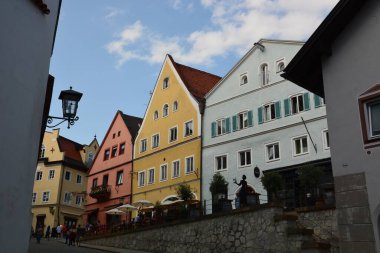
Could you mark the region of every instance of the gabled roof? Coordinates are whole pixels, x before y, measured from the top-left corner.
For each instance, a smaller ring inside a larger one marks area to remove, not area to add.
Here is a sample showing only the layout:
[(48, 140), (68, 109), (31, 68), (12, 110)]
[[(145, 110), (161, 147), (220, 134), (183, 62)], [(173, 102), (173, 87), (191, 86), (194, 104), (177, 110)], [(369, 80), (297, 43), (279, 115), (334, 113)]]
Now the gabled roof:
[(134, 140), (137, 135), (139, 129), (142, 123), (143, 119), (141, 118), (125, 114), (122, 113), (122, 111), (118, 111), (121, 115), (122, 118), (130, 133), (133, 139)]
[(331, 45), (339, 35), (367, 1), (368, 0), (340, 0), (338, 3), (329, 14), (287, 66), (284, 71), (283, 77), (320, 96), (324, 96), (323, 82), (321, 61), (321, 57), (331, 55)]
[(66, 138), (61, 136), (58, 136), (57, 140), (59, 148), (61, 152), (64, 152), (64, 162), (71, 164), (80, 168), (86, 169), (81, 156), (80, 152), (83, 148), (83, 145)]
[(207, 72), (203, 71), (187, 66), (178, 63), (174, 61), (173, 57), (169, 53), (168, 56), (173, 64), (180, 77), (188, 90), (198, 101), (198, 102), (202, 100), (205, 96), (221, 79), (221, 77)]

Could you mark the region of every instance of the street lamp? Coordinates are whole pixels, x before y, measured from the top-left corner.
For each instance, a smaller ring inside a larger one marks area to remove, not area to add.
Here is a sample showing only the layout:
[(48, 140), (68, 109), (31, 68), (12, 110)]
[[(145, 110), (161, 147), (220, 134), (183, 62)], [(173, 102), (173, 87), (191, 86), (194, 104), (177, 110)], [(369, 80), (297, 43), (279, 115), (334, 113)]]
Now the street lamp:
[(76, 122), (79, 118), (80, 117), (76, 116), (77, 111), (78, 107), (78, 103), (80, 100), (83, 94), (74, 90), (73, 91), (71, 86), (69, 90), (64, 90), (60, 92), (59, 99), (63, 101), (62, 102), (63, 117), (60, 117), (48, 116), (47, 122), (48, 124), (52, 124), (53, 120), (54, 119), (58, 119), (63, 120), (57, 124), (54, 125), (47, 125), (48, 128), (53, 128), (57, 126), (66, 121), (68, 121), (68, 128)]

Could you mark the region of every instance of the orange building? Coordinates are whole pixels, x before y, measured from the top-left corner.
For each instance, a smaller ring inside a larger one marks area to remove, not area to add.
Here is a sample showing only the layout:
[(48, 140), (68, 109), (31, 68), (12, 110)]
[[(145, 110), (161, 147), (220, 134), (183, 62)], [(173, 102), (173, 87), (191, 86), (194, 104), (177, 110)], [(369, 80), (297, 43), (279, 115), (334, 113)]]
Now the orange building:
[(131, 186), (133, 151), (133, 144), (142, 120), (141, 118), (130, 116), (118, 111), (115, 116), (106, 134), (98, 152), (88, 173), (87, 188), (86, 211), (84, 217), (84, 222), (94, 224), (109, 224), (116, 223), (130, 218), (125, 216), (109, 216), (105, 212), (122, 204), (130, 203), (131, 199)]

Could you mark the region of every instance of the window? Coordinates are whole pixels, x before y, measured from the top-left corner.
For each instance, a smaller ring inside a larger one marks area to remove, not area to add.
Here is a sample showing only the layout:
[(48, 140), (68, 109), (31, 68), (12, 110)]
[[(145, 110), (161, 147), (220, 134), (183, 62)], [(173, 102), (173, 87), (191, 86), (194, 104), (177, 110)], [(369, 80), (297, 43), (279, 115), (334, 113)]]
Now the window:
[(185, 163), (186, 165), (185, 170), (186, 174), (189, 174), (194, 172), (194, 157), (192, 156), (190, 157), (186, 157), (185, 159)]
[(299, 113), (310, 109), (309, 94), (310, 93), (306, 93), (302, 94), (298, 94), (284, 100), (285, 112), (285, 116), (287, 116)]
[(143, 187), (145, 184), (145, 171), (142, 171), (138, 173), (138, 185), (139, 187)]
[(185, 133), (184, 135), (185, 137), (190, 136), (193, 134), (193, 121), (189, 121), (185, 123)]
[(314, 94), (314, 102), (315, 108), (317, 108), (325, 105), (325, 100), (321, 97), (317, 95)]
[(104, 160), (108, 160), (110, 155), (110, 149), (106, 149), (104, 153)]
[(370, 138), (376, 138), (380, 137), (380, 100), (376, 100), (378, 101), (374, 101), (367, 104), (367, 110), (369, 130), (369, 134)]
[(169, 78), (168, 77), (164, 79), (163, 82), (163, 89), (164, 89), (168, 88), (169, 84)]
[(304, 111), (303, 97), (302, 95), (299, 95), (291, 97), (291, 108), (292, 114), (295, 114)]
[(38, 171), (36, 172), (36, 176), (35, 180), (37, 181), (42, 180), (42, 173), (44, 172), (40, 171)]
[(260, 66), (260, 75), (261, 85), (264, 86), (268, 84), (269, 82), (269, 77), (268, 64), (265, 63)]
[(222, 155), (220, 156), (216, 156), (215, 159), (215, 170), (218, 171), (227, 170), (227, 155)]
[(172, 177), (175, 178), (180, 176), (180, 161), (178, 160), (174, 161), (172, 163)]
[(160, 168), (160, 181), (166, 181), (167, 179), (167, 173), (168, 175), (167, 171), (168, 173), (167, 168), (168, 168), (167, 164), (163, 164), (165, 165), (161, 165)]
[(121, 131), (118, 131), (117, 137), (118, 135), (118, 138), (121, 134)]
[(174, 127), (170, 129), (169, 132), (169, 142), (173, 142), (177, 140), (177, 127)]
[(94, 154), (91, 152), (89, 152), (88, 157), (88, 164), (92, 163), (92, 162), (94, 158)]
[(113, 146), (115, 147), (112, 147), (111, 157), (113, 158), (116, 157), (117, 153), (117, 146)]
[(268, 144), (266, 146), (266, 155), (267, 161), (275, 161), (280, 159), (279, 144), (278, 142), (274, 143)]
[(46, 191), (48, 192), (43, 192), (42, 201), (43, 202), (49, 202), (50, 194), (50, 192)]
[(322, 131), (323, 137), (323, 143), (324, 149), (328, 149), (330, 148), (329, 139), (329, 134), (328, 130), (324, 130)]
[(45, 156), (45, 146), (46, 145), (42, 144), (40, 152), (40, 158), (44, 158)]
[(79, 206), (80, 206), (83, 201), (83, 198), (80, 196), (76, 196), (76, 199), (75, 204)]
[(147, 147), (147, 139), (144, 139), (140, 141), (140, 151), (141, 153), (146, 151)]
[(123, 183), (123, 171), (118, 171), (116, 177), (116, 185), (122, 185)]
[(82, 184), (82, 176), (81, 175), (77, 175), (77, 177), (76, 181), (78, 184)]
[(282, 72), (285, 68), (285, 63), (284, 59), (279, 59), (281, 60), (277, 60), (276, 63), (276, 73)]
[(275, 119), (275, 104), (273, 103), (265, 105), (263, 107), (264, 112), (263, 115), (264, 116), (263, 119), (265, 121), (271, 121), (269, 120)]
[(173, 112), (177, 111), (178, 109), (178, 102), (176, 101), (174, 101), (173, 106)]
[(65, 192), (64, 195), (64, 203), (66, 204), (70, 204), (71, 197), (71, 193), (67, 192)]
[(281, 118), (281, 105), (280, 101), (276, 101), (278, 102), (273, 102), (266, 104), (261, 107), (258, 108), (258, 120), (259, 124)]
[(163, 117), (169, 116), (168, 115), (169, 107), (166, 103), (163, 107)]
[(97, 178), (93, 179), (92, 186), (92, 187), (96, 187), (98, 184), (98, 180)]
[(35, 203), (36, 202), (37, 194), (38, 193), (34, 192), (32, 194), (32, 203)]
[(116, 135), (117, 134), (113, 133), (113, 139), (115, 139)]
[(242, 74), (240, 77), (240, 85), (243, 85), (248, 83), (248, 79), (247, 74)]
[(246, 150), (238, 152), (238, 163), (239, 167), (241, 167), (250, 166), (251, 164), (251, 150), (249, 149), (250, 150)]
[(238, 121), (238, 129), (243, 129), (247, 127), (248, 127), (248, 112), (242, 112), (237, 115)]
[(226, 119), (220, 119), (216, 121), (217, 125), (217, 135), (221, 135), (226, 133)]
[(69, 171), (65, 171), (65, 180), (71, 181), (69, 180), (71, 180), (71, 172)]
[(307, 136), (301, 136), (303, 137), (294, 138), (293, 141), (293, 154), (296, 155), (300, 155), (308, 153), (308, 143)]
[(152, 168), (148, 170), (148, 184), (153, 184), (155, 181), (155, 170), (156, 169)]
[(159, 116), (158, 113), (157, 109), (154, 113), (154, 120), (157, 120)]
[(49, 170), (48, 180), (50, 180), (54, 179), (55, 174), (55, 170)]
[(156, 134), (152, 136), (152, 148), (157, 148), (159, 145), (159, 134)]
[(120, 144), (119, 149), (119, 155), (120, 155), (124, 154), (125, 150), (125, 143), (121, 143), (123, 144)]

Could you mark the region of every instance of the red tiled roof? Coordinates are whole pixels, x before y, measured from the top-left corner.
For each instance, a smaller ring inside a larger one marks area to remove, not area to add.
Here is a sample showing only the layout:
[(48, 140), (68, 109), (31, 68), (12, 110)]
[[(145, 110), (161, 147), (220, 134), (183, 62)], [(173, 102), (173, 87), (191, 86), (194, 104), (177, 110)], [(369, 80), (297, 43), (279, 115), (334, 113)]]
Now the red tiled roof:
[(221, 78), (219, 76), (212, 74), (196, 69), (180, 64), (175, 62), (171, 55), (168, 55), (173, 64), (181, 78), (184, 83), (191, 94), (199, 101), (204, 98), (205, 95), (218, 83)]
[(68, 159), (80, 164), (84, 166), (80, 153), (80, 151), (83, 147), (84, 146), (80, 144), (61, 136), (59, 136), (57, 140), (61, 152), (64, 152), (64, 160), (66, 160)]

